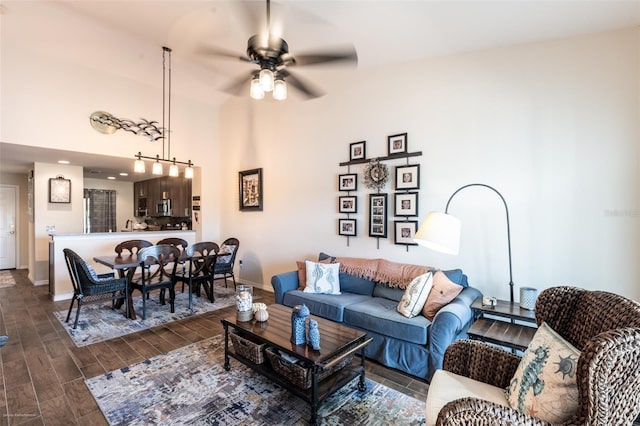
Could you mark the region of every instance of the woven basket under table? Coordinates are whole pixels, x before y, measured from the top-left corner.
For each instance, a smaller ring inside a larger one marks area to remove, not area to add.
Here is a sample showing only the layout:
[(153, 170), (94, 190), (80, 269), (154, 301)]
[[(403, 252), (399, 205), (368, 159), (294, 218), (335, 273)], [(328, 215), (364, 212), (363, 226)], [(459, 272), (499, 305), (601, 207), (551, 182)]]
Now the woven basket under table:
[(248, 359), (255, 364), (261, 364), (265, 361), (264, 355), (266, 343), (257, 343), (250, 340), (245, 337), (240, 335), (235, 332), (229, 334), (235, 353), (240, 355)]

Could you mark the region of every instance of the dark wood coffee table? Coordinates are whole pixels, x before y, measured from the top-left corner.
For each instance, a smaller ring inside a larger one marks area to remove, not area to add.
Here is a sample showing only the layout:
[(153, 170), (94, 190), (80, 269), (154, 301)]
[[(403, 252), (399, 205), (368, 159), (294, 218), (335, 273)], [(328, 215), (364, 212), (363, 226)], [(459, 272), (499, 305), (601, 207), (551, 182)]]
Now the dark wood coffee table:
[[(311, 316), (318, 322), (321, 338), (321, 348), (318, 352), (306, 345), (294, 345), (291, 341), (291, 308), (281, 305), (268, 305), (269, 320), (262, 323), (254, 320), (247, 322), (238, 322), (235, 314), (221, 320), (225, 331), (225, 350), (224, 369), (230, 371), (229, 359), (233, 357), (311, 404), (311, 423), (316, 424), (319, 405), (328, 397), (359, 375), (358, 390), (362, 391), (366, 390), (364, 348), (372, 339), (367, 337), (365, 333), (322, 318)], [(268, 360), (261, 364), (257, 364), (239, 354), (229, 350), (229, 328), (247, 337), (254, 342), (263, 343), (282, 352), (295, 357), (310, 366), (312, 377), (311, 387), (307, 389), (297, 386), (272, 368)], [(319, 380), (319, 375), (359, 351), (360, 355), (359, 363), (355, 357), (351, 364)]]

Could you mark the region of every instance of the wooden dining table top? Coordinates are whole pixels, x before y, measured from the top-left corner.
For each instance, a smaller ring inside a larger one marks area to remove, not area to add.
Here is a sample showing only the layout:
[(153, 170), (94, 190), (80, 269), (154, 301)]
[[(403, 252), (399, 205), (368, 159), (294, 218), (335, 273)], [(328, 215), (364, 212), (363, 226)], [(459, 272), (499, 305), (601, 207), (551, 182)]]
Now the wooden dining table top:
[[(115, 255), (97, 256), (92, 259), (98, 263), (109, 267), (115, 270), (132, 268), (140, 265), (140, 261), (136, 253), (131, 255)], [(178, 260), (179, 262), (183, 262), (189, 259), (185, 252), (182, 252), (180, 257)], [(225, 252), (215, 254), (217, 257), (230, 255), (232, 253)]]

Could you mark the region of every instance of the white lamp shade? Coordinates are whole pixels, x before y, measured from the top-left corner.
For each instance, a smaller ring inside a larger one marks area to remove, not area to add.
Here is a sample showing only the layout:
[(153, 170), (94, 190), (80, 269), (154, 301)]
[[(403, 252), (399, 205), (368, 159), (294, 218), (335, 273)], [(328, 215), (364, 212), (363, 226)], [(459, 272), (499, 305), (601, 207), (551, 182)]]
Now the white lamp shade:
[(179, 169), (177, 165), (176, 164), (172, 164), (169, 168), (169, 176), (174, 177), (178, 177), (179, 175)]
[(188, 179), (192, 179), (194, 176), (194, 171), (192, 167), (191, 166), (187, 166), (189, 167), (186, 167), (184, 173), (184, 177)]
[(430, 212), (414, 237), (414, 241), (420, 245), (442, 253), (457, 255), (459, 251), (460, 238), (461, 232), (461, 221), (456, 217), (440, 212)]
[(155, 175), (162, 175), (163, 173), (163, 169), (162, 164), (158, 161), (157, 161), (153, 163), (152, 170), (152, 174)]
[(139, 159), (136, 159), (134, 163), (134, 172), (137, 173), (144, 173), (145, 171), (145, 164), (143, 160)]
[(259, 76), (260, 84), (264, 92), (269, 92), (273, 90), (274, 86), (274, 75), (272, 71), (264, 67), (260, 72)]
[(286, 100), (287, 96), (287, 86), (285, 81), (283, 80), (276, 80), (274, 84), (273, 94), (273, 98), (276, 100)]
[(250, 94), (251, 98), (258, 100), (263, 99), (264, 97), (264, 91), (261, 86), (260, 82), (261, 81), (257, 78), (251, 80)]

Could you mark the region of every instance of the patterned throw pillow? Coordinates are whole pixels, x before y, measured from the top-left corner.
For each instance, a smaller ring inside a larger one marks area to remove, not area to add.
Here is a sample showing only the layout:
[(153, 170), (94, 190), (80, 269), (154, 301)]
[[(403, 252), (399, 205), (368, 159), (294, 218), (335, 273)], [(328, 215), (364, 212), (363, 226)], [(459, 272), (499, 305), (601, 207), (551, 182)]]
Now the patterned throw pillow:
[(411, 283), (407, 287), (397, 307), (397, 311), (401, 314), (409, 318), (412, 318), (416, 316), (421, 312), (429, 294), (432, 290), (433, 278), (433, 273), (430, 271), (413, 279)]
[[(298, 274), (298, 279), (299, 285), (298, 290), (302, 290), (306, 287), (307, 277), (306, 266), (305, 261), (296, 261)], [(327, 259), (320, 260), (319, 263), (327, 264), (332, 262), (330, 258), (325, 258)]]
[(227, 245), (223, 244), (219, 249), (219, 252), (224, 253), (229, 253), (229, 255), (221, 256), (216, 259), (216, 263), (229, 263), (231, 260), (233, 254), (237, 248), (237, 246), (235, 245)]
[(551, 423), (564, 423), (577, 411), (579, 398), (575, 375), (580, 351), (565, 340), (544, 322), (537, 331), (524, 354), (510, 385), (506, 390), (506, 395), (512, 408), (531, 415)]
[(312, 293), (332, 294), (336, 295), (341, 294), (339, 282), (339, 263), (330, 263), (328, 264), (312, 262), (313, 261), (305, 261), (306, 273), (306, 286), (303, 292)]
[(433, 287), (430, 292), (422, 310), (422, 314), (427, 318), (432, 321), (439, 310), (444, 306), (451, 302), (462, 290), (463, 286), (457, 284), (450, 280), (443, 271), (439, 270), (434, 273), (433, 282)]

